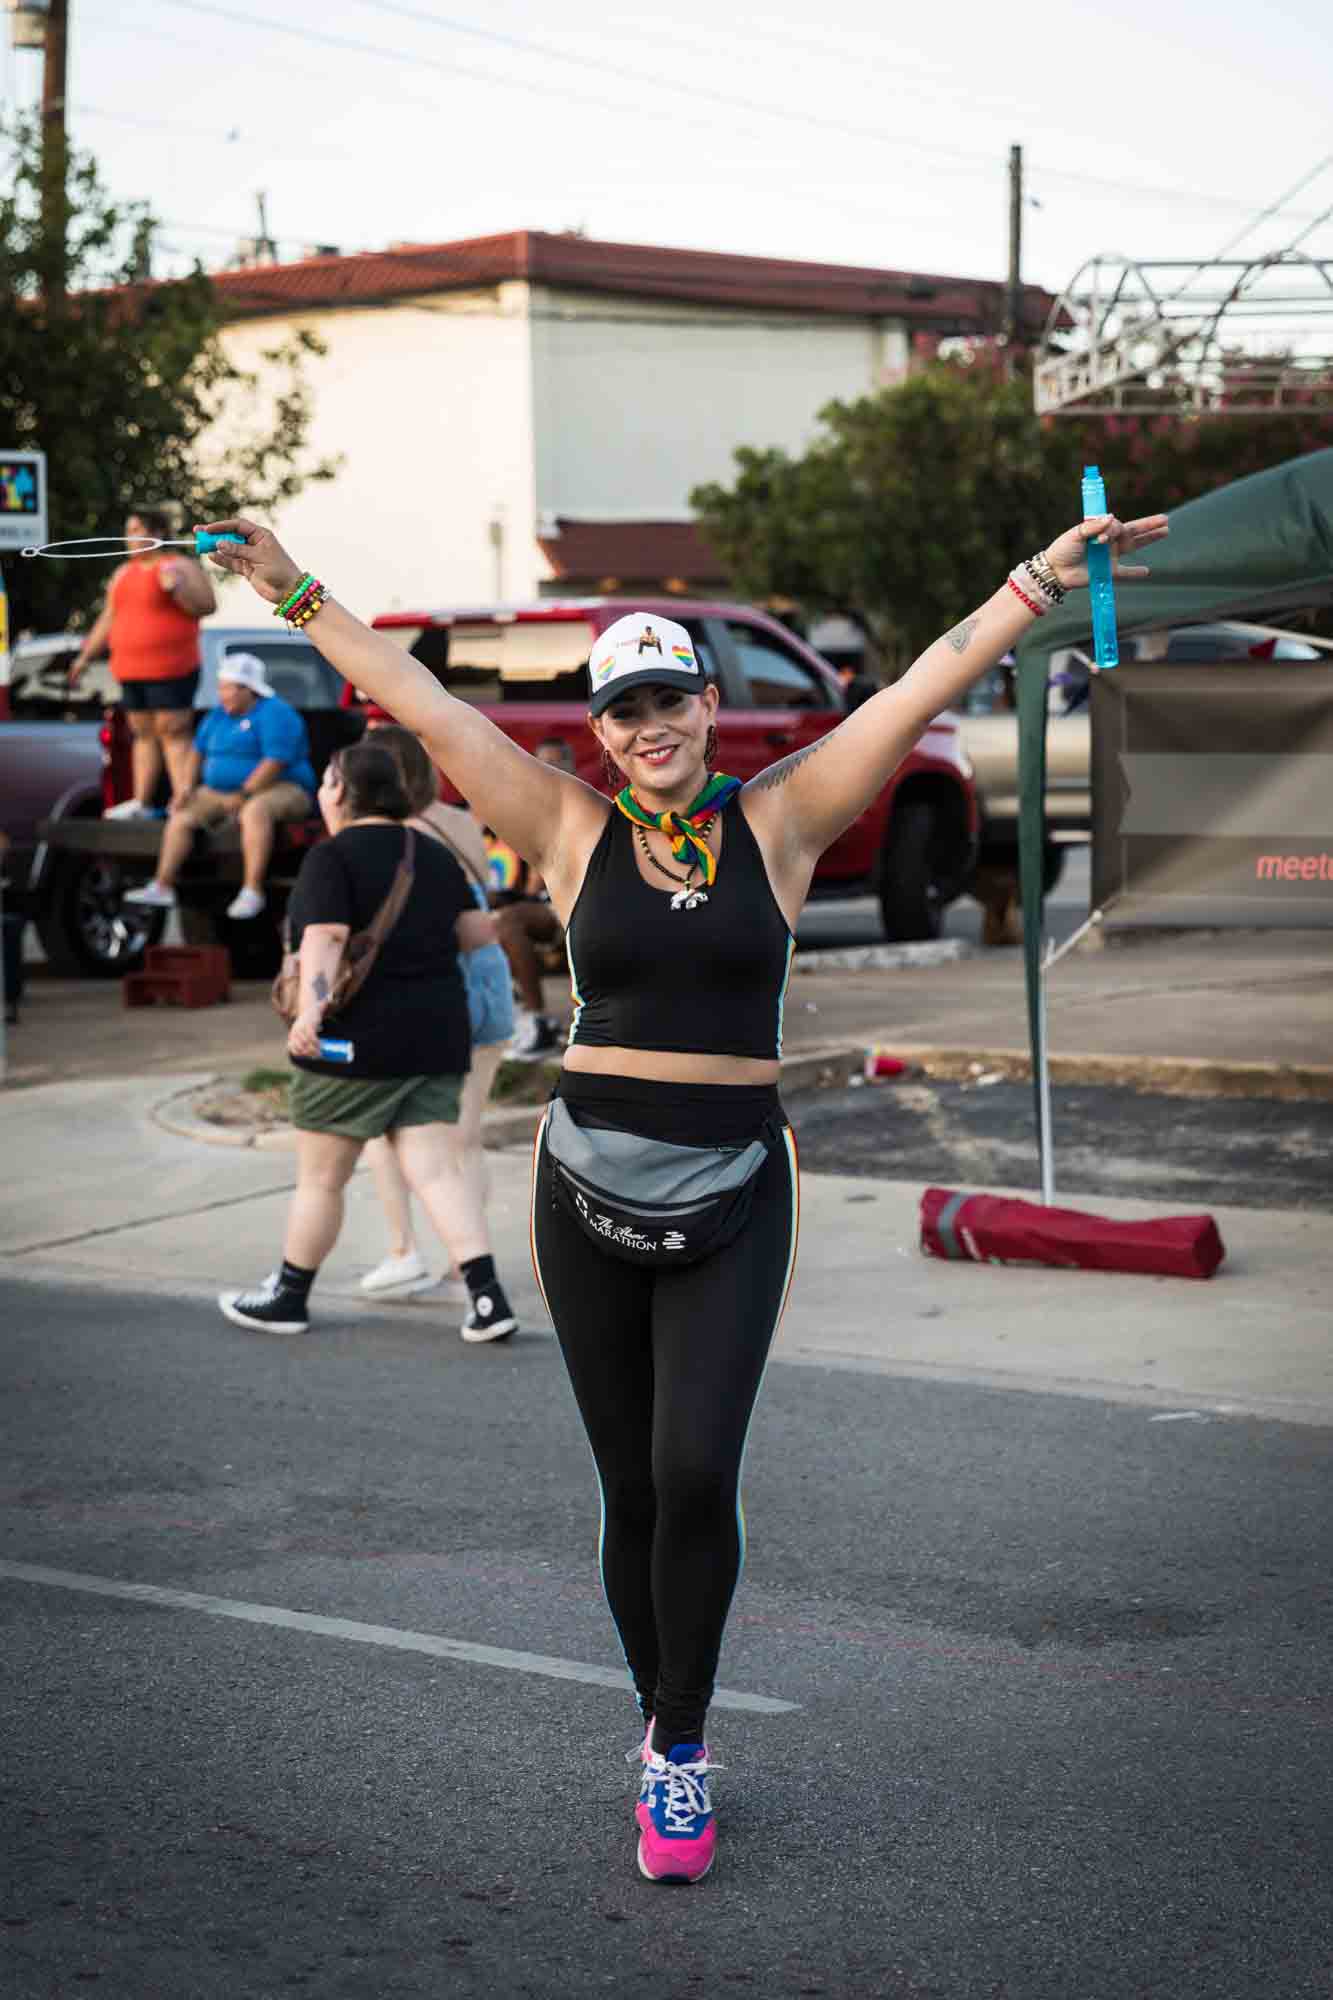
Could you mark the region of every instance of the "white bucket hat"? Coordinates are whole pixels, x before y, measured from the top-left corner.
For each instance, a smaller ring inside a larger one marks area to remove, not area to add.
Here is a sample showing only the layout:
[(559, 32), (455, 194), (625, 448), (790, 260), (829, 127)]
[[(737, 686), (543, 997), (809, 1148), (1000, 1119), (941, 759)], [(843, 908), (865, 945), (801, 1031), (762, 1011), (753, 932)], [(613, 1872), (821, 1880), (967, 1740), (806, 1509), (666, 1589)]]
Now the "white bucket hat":
[(673, 686), (700, 695), (708, 680), (698, 660), (689, 633), (681, 624), (652, 614), (632, 613), (617, 620), (598, 636), (589, 659), (589, 711), (596, 717), (614, 700), (633, 687), (650, 684)]
[(243, 650), (224, 654), (218, 669), (218, 681), (230, 681), (246, 688), (259, 697), (271, 697), (275, 692), (267, 679), (264, 663), (257, 655)]

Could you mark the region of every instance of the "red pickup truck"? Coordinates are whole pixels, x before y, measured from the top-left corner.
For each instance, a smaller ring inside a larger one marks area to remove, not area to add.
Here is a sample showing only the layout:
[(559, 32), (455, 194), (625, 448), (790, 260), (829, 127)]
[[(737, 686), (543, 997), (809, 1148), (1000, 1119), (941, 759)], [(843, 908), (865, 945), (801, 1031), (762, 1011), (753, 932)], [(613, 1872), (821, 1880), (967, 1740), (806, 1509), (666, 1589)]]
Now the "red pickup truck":
[[(580, 776), (604, 788), (598, 747), (587, 726), (586, 663), (596, 634), (628, 611), (646, 610), (684, 623), (719, 690), (719, 767), (745, 779), (835, 727), (847, 709), (842, 686), (821, 657), (766, 614), (733, 603), (608, 599), (553, 599), (517, 608), (389, 613), (373, 621), (459, 697), (479, 704), (513, 739), (532, 750), (544, 736), (563, 736), (572, 747)], [(871, 806), (824, 855), (811, 892), (817, 896), (878, 895), (888, 938), (909, 941), (937, 936), (944, 906), (963, 891), (975, 860), (979, 809), (956, 718), (949, 713), (934, 722)], [(317, 819), (280, 829), (268, 882), (268, 905), (263, 918), (240, 924), (226, 919), (225, 908), (241, 878), (237, 829), (199, 835), (177, 889), (183, 925), (190, 940), (219, 939), (228, 946), (238, 978), (271, 972), (279, 958), (278, 928), (302, 853), (324, 830)], [(274, 687), (305, 716), (318, 771), (336, 745), (355, 740), (364, 725), (364, 702), (296, 632), (205, 628), (200, 699), (211, 708), (221, 654), (239, 648), (260, 653)], [(72, 880), (99, 866), (112, 866), (126, 884), (151, 875), (161, 834), (161, 822), (82, 819), (45, 822), (41, 831)], [(106, 731), (105, 804), (129, 795), (129, 743), (122, 711), (112, 709)]]
[[(507, 734), (530, 750), (547, 736), (563, 736), (573, 749), (580, 777), (605, 789), (599, 747), (587, 725), (586, 663), (598, 633), (628, 612), (648, 612), (686, 626), (703, 667), (720, 688), (718, 767), (744, 780), (834, 728), (847, 710), (842, 686), (827, 662), (772, 617), (737, 603), (609, 598), (547, 600), (511, 608), (394, 611), (372, 621), (431, 671), (451, 693), (479, 705)], [(878, 895), (887, 937), (898, 941), (936, 937), (944, 907), (964, 890), (975, 860), (980, 813), (956, 718), (947, 714), (935, 720), (872, 805), (823, 856), (811, 891), (814, 896)]]

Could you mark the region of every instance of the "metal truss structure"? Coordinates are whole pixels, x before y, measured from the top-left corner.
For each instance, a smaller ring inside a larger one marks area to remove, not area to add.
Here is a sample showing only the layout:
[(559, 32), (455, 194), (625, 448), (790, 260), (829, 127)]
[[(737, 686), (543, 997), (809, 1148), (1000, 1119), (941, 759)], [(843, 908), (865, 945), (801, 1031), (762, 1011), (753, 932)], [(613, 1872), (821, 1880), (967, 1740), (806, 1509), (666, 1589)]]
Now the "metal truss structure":
[(1314, 258), (1294, 248), (1258, 258), (1139, 261), (1104, 253), (1088, 260), (1051, 310), (1037, 351), (1033, 399), (1039, 415), (1186, 413), (1234, 416), (1333, 409), (1333, 259)]

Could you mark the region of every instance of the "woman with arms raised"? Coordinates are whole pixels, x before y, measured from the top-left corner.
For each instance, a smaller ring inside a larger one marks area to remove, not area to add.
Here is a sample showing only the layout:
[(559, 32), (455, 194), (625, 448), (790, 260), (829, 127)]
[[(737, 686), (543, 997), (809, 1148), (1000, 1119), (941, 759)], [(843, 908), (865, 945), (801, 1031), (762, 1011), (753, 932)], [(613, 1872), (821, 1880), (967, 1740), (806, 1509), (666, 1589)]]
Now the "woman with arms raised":
[(566, 931), (576, 1008), (558, 1090), (541, 1123), (533, 1190), (533, 1255), (597, 1464), (603, 1500), (602, 1576), (646, 1725), (637, 1816), (639, 1868), (652, 1879), (697, 1881), (715, 1852), (704, 1722), (743, 1548), (738, 1486), (747, 1428), (795, 1259), (797, 1192), (794, 1146), (777, 1097), (782, 1009), (796, 923), (819, 856), (869, 803), (928, 724), (1011, 648), (1044, 609), (1087, 580), (1084, 545), (1093, 535), (1109, 543), (1118, 575), (1143, 575), (1118, 559), (1167, 533), (1163, 516), (1124, 525), (1109, 517), (1070, 529), (828, 735), (747, 783), (708, 774), (718, 690), (706, 681), (683, 627), (644, 613), (622, 618), (597, 639), (590, 662), (590, 725), (626, 782), (615, 800), (531, 757), (386, 638), (366, 628), (295, 565), (269, 532), (244, 519), (211, 524), (246, 541), (215, 557), (298, 623), (335, 668), (413, 731), (476, 812), (543, 876)]

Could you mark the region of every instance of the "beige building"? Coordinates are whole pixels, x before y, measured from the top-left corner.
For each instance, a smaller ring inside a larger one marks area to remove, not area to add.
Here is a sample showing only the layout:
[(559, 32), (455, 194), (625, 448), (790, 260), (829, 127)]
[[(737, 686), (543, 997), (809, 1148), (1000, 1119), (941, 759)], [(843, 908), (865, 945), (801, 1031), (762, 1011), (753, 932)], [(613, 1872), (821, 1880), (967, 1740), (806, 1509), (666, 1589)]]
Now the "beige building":
[[(309, 487), (274, 522), (282, 538), (361, 615), (418, 606), (528, 600), (546, 591), (668, 590), (710, 594), (724, 588), (723, 570), (692, 524), (688, 493), (701, 481), (730, 479), (737, 445), (805, 447), (823, 405), (902, 378), (917, 336), (992, 332), (1003, 308), (1000, 285), (956, 278), (596, 242), (579, 237), (520, 232), (471, 241), (255, 267), (216, 276), (228, 352), (264, 377), (263, 352), (286, 332), (310, 328), (327, 344), (327, 357), (309, 364), (314, 403), (311, 451), (343, 459), (337, 480)], [(254, 610), (235, 587), (225, 591), (217, 623), (250, 622)]]

